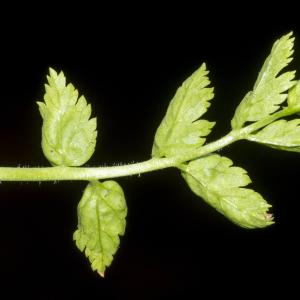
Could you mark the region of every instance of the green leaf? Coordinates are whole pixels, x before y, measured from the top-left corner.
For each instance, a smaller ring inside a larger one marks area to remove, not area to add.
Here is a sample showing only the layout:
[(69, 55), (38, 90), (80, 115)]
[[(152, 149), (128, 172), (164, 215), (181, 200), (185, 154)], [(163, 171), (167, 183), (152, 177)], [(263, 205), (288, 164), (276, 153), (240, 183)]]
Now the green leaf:
[(208, 203), (233, 222), (242, 227), (249, 228), (261, 228), (269, 225), (273, 223), (271, 215), (267, 213), (270, 206), (261, 195), (254, 191), (243, 187), (250, 183), (251, 181), (245, 170), (239, 167), (233, 167), (231, 159), (214, 154), (209, 156), (192, 161), (187, 165), (183, 169), (182, 175), (194, 193), (201, 197)]
[(90, 119), (91, 113), (91, 106), (87, 102), (83, 95), (78, 100), (78, 92), (71, 83), (66, 86), (66, 79), (63, 72), (58, 73), (50, 68), (50, 76), (47, 76), (48, 82), (45, 86), (46, 92), (44, 98), (44, 102), (38, 102), (41, 115), (43, 119), (42, 136), (42, 146), (44, 154), (53, 165), (63, 166), (79, 166), (87, 162), (92, 155), (95, 147), (97, 134), (96, 129), (96, 118)]
[(205, 141), (204, 137), (208, 135), (215, 123), (204, 120), (198, 120), (207, 110), (210, 105), (210, 101), (213, 97), (213, 88), (207, 88), (210, 82), (207, 76), (208, 72), (204, 63), (203, 65), (187, 79), (177, 91), (169, 106), (166, 114), (156, 133), (152, 153), (152, 157), (159, 157), (180, 155), (203, 145)]
[(280, 105), (286, 100), (287, 96), (285, 92), (291, 88), (295, 83), (293, 80), (295, 75), (294, 71), (284, 73), (280, 75), (279, 74), (288, 64), (292, 59), (294, 39), (291, 32), (275, 42), (272, 48), (271, 53), (267, 58), (262, 68), (252, 91), (248, 92), (237, 108), (231, 123), (233, 129), (237, 129), (242, 128), (245, 122), (257, 121), (273, 113), (280, 108)]
[(255, 134), (248, 136), (248, 140), (264, 144), (273, 148), (283, 150), (296, 152), (300, 152), (300, 119), (296, 119), (289, 121), (283, 120), (279, 120), (272, 123), (267, 126)]
[(300, 108), (300, 81), (297, 81), (297, 83), (294, 87), (290, 89), (288, 94), (288, 98), (287, 103), (288, 101), (288, 107), (295, 108)]
[(97, 181), (94, 181), (89, 183), (78, 206), (78, 228), (74, 234), (74, 239), (78, 248), (83, 252), (85, 249), (85, 254), (89, 259), (93, 270), (96, 270), (103, 278), (106, 267), (110, 265), (113, 259), (113, 256), (117, 250), (120, 242), (119, 235), (123, 235), (125, 231), (127, 209), (124, 194), (121, 187), (114, 181), (107, 181), (102, 183)]

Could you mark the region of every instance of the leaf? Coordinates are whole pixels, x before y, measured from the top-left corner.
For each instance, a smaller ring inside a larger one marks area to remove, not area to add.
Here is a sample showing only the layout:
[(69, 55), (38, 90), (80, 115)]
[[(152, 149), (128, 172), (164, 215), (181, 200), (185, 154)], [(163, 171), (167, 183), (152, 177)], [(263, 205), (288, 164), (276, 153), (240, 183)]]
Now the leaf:
[(123, 235), (125, 231), (127, 209), (124, 194), (119, 184), (114, 181), (107, 181), (102, 183), (98, 181), (94, 181), (89, 183), (78, 206), (78, 228), (74, 234), (74, 239), (78, 248), (83, 252), (85, 249), (85, 254), (89, 259), (93, 270), (96, 270), (103, 278), (106, 267), (110, 265), (113, 259), (113, 256), (117, 250), (120, 242), (119, 235)]
[(156, 133), (152, 153), (152, 157), (159, 157), (179, 155), (187, 152), (203, 145), (205, 141), (204, 137), (208, 135), (215, 123), (204, 120), (198, 120), (207, 110), (210, 105), (210, 101), (213, 97), (213, 88), (207, 88), (210, 82), (207, 76), (208, 72), (204, 63), (203, 65), (187, 79), (177, 91), (169, 106), (166, 114)]
[(62, 71), (58, 74), (54, 70), (50, 68), (50, 76), (47, 76), (48, 84), (45, 85), (46, 91), (44, 98), (44, 102), (38, 102), (41, 115), (43, 119), (42, 136), (42, 146), (44, 154), (53, 165), (63, 166), (79, 166), (87, 162), (92, 155), (95, 147), (97, 134), (96, 129), (96, 118), (89, 119), (91, 115), (91, 106), (87, 102), (83, 95), (78, 100), (78, 92), (71, 83), (66, 86), (66, 79)]
[(297, 81), (297, 85), (296, 83), (295, 86), (289, 90), (288, 97), (288, 101), (287, 99), (288, 105), (288, 107), (295, 108), (300, 108), (300, 81)]
[(282, 120), (275, 121), (264, 128), (257, 133), (252, 135), (248, 136), (247, 140), (253, 141), (264, 144), (273, 148), (289, 151), (300, 152), (300, 119), (295, 119), (290, 121)]
[(194, 193), (201, 197), (209, 204), (233, 222), (242, 227), (249, 228), (259, 228), (267, 226), (273, 223), (271, 214), (266, 213), (271, 206), (265, 201), (261, 195), (254, 191), (243, 187), (250, 183), (251, 181), (245, 170), (239, 167), (233, 167), (230, 159), (214, 154), (190, 162), (184, 169), (182, 175)]
[(262, 68), (252, 91), (248, 92), (237, 108), (231, 123), (233, 129), (237, 129), (242, 128), (245, 122), (257, 121), (273, 113), (280, 108), (280, 105), (286, 100), (287, 96), (285, 92), (291, 88), (295, 83), (293, 80), (295, 75), (295, 71), (286, 72), (278, 76), (278, 75), (288, 64), (292, 59), (294, 39), (291, 32), (275, 42), (273, 46), (270, 54), (267, 58)]

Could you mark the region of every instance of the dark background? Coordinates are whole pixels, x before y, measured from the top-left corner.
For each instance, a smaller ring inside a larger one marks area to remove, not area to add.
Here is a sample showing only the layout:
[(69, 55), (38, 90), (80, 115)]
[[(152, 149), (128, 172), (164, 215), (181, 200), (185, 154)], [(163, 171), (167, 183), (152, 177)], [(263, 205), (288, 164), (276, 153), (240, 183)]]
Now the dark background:
[[(41, 119), (35, 101), (43, 98), (45, 77), (49, 66), (64, 71), (67, 77), (86, 97), (93, 107), (93, 115), (97, 116), (99, 134), (96, 151), (88, 165), (93, 166), (138, 162), (149, 158), (155, 131), (161, 120), (171, 99), (180, 83), (205, 61), (216, 93), (210, 110), (205, 118), (218, 121), (208, 141), (215, 140), (228, 132), (235, 108), (246, 92), (252, 88), (258, 72), (274, 41), (293, 29), (296, 37), (294, 67), (299, 70), (300, 54), (300, 24), (292, 8), (275, 12), (250, 5), (223, 8), (216, 4), (209, 8), (192, 6), (170, 7), (166, 11), (158, 7), (126, 7), (130, 13), (117, 6), (109, 9), (102, 7), (77, 8), (72, 12), (50, 3), (30, 16), (20, 7), (2, 12), (6, 18), (1, 27), (0, 166), (49, 166), (40, 148)], [(113, 263), (103, 280), (90, 269), (88, 261), (73, 244), (72, 235), (77, 225), (76, 207), (86, 183), (82, 182), (16, 183), (2, 182), (0, 186), (0, 293), (12, 295), (19, 292), (31, 299), (56, 299), (94, 296), (112, 299), (117, 297), (145, 299), (196, 290), (197, 298), (206, 299), (205, 293), (233, 296), (275, 294), (285, 290), (285, 294), (295, 291), (299, 259), (298, 233), (299, 183), (300, 156), (296, 153), (281, 152), (247, 142), (239, 142), (220, 151), (248, 171), (254, 182), (252, 186), (272, 204), (277, 224), (266, 229), (249, 231), (233, 225), (191, 192), (176, 170), (171, 169), (117, 180), (124, 189), (128, 205), (127, 229)]]

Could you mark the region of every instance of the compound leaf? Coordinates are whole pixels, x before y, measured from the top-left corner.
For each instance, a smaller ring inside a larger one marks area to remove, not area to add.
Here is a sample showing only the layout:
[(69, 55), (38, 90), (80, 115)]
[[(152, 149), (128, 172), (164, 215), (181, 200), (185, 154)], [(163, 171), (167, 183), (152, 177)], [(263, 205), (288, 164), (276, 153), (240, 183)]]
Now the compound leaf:
[(48, 82), (45, 86), (46, 92), (44, 98), (44, 102), (38, 102), (40, 112), (43, 119), (42, 136), (42, 148), (45, 155), (50, 162), (54, 165), (61, 166), (79, 166), (85, 163), (93, 154), (96, 142), (97, 131), (96, 130), (96, 118), (90, 119), (91, 113), (91, 106), (87, 102), (83, 95), (78, 100), (78, 92), (71, 83), (66, 86), (66, 79), (62, 71), (58, 74), (54, 70), (50, 68), (50, 75), (47, 76)]
[(210, 101), (213, 97), (213, 88), (207, 88), (210, 82), (207, 76), (208, 72), (204, 63), (203, 65), (187, 79), (177, 91), (169, 106), (166, 114), (156, 133), (152, 152), (152, 156), (157, 157), (180, 155), (204, 144), (205, 138), (210, 132), (215, 123), (204, 120), (198, 120), (207, 110), (210, 105)]
[(242, 128), (245, 122), (250, 121), (257, 121), (273, 113), (280, 108), (280, 105), (286, 100), (287, 96), (285, 92), (291, 88), (295, 83), (293, 80), (295, 75), (295, 71), (286, 72), (280, 75), (279, 74), (288, 64), (292, 59), (294, 39), (291, 32), (290, 34), (285, 35), (275, 42), (273, 46), (270, 54), (267, 58), (262, 68), (252, 91), (248, 92), (237, 108), (231, 123), (233, 129), (237, 129)]
[(89, 183), (78, 206), (78, 228), (74, 234), (74, 239), (78, 248), (83, 252), (85, 249), (85, 254), (89, 259), (93, 270), (96, 270), (103, 278), (106, 267), (110, 265), (113, 259), (113, 256), (117, 250), (120, 242), (119, 235), (123, 235), (125, 231), (127, 208), (123, 191), (119, 184), (114, 181), (107, 181), (102, 183), (98, 181), (94, 181)]
[(250, 189), (244, 188), (251, 181), (245, 170), (239, 167), (233, 167), (231, 159), (214, 154), (190, 162), (183, 169), (182, 175), (194, 193), (201, 197), (208, 203), (233, 222), (242, 227), (249, 228), (260, 228), (272, 224), (272, 215), (267, 213), (270, 206), (263, 198), (260, 194)]

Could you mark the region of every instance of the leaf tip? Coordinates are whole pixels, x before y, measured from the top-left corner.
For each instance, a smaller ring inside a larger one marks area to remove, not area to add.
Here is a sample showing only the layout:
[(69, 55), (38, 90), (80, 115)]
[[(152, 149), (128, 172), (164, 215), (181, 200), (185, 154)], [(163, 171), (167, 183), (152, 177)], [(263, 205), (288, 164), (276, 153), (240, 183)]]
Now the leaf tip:
[(99, 275), (103, 278), (105, 278), (105, 272), (103, 271), (97, 271)]
[(270, 222), (270, 225), (275, 223), (274, 219), (274, 215), (271, 213), (266, 213), (265, 216), (266, 221)]
[(293, 35), (293, 31), (291, 31), (281, 37), (279, 40), (279, 41), (283, 41), (286, 42), (290, 44), (291, 45), (289, 45), (292, 49), (295, 38)]
[(274, 224), (275, 224), (274, 218), (273, 214), (267, 214), (266, 217), (267, 221), (271, 224), (269, 225)]
[(51, 77), (57, 77), (57, 73), (53, 68), (49, 67), (49, 73)]
[(210, 129), (211, 129), (216, 125), (216, 121), (211, 121), (210, 124)]

